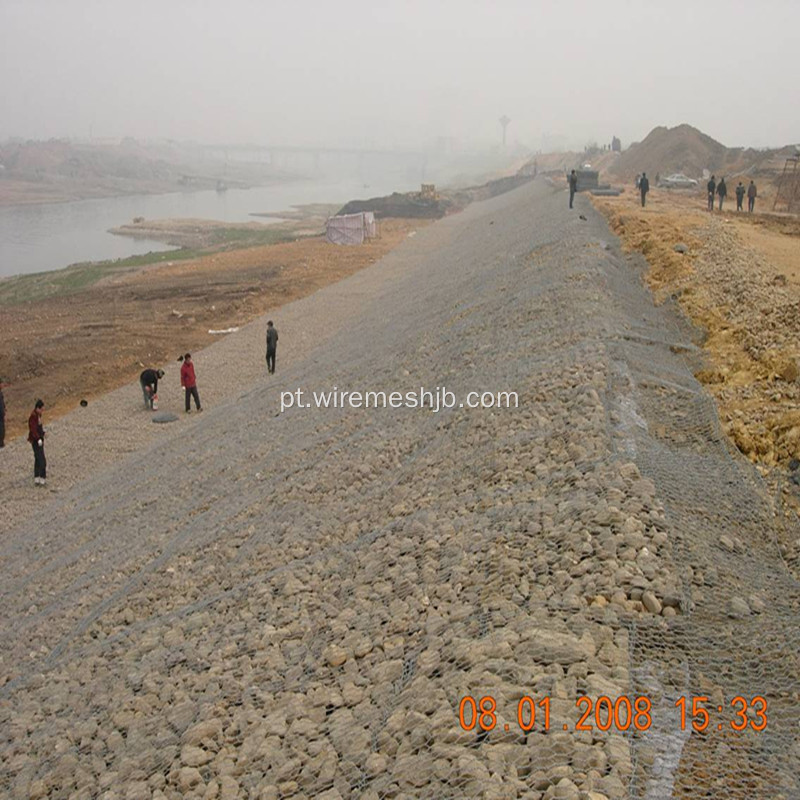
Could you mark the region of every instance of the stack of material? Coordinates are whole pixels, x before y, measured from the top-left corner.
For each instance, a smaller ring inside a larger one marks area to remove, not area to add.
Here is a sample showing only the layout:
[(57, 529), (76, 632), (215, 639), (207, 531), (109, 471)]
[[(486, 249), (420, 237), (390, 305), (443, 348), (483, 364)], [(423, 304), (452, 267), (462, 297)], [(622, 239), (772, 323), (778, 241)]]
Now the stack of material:
[(328, 219), (326, 227), (326, 240), (335, 244), (356, 245), (362, 245), (365, 237), (364, 222), (364, 214), (361, 213), (335, 216)]
[(579, 169), (577, 173), (578, 182), (577, 187), (577, 191), (585, 191), (599, 188), (598, 187), (599, 172), (594, 170)]
[(326, 240), (334, 244), (357, 245), (362, 245), (365, 239), (376, 238), (377, 234), (377, 225), (374, 212), (361, 212), (357, 213), (341, 215), (330, 217), (327, 222), (326, 229)]

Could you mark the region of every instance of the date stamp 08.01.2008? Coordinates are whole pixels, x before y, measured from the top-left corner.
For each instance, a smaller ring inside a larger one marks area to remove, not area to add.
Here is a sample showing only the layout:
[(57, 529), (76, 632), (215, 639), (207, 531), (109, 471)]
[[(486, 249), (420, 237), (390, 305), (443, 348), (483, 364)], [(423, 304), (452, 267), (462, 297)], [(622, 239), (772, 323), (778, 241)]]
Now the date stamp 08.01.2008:
[[(767, 701), (762, 695), (749, 698), (737, 696), (723, 704), (713, 704), (707, 696), (679, 697), (674, 703), (681, 730), (691, 729), (698, 732), (728, 730), (741, 733), (749, 729), (759, 732), (767, 727)], [(489, 695), (478, 698), (468, 695), (461, 699), (458, 711), (460, 727), (466, 731), (488, 732), (496, 729), (526, 733), (533, 731), (548, 733), (551, 729), (550, 697), (522, 696), (513, 710), (501, 718), (495, 699)], [(576, 701), (576, 719), (571, 723), (562, 723), (551, 730), (600, 731), (647, 731), (653, 723), (653, 708), (651, 700), (646, 696), (623, 696), (616, 698), (579, 696)]]

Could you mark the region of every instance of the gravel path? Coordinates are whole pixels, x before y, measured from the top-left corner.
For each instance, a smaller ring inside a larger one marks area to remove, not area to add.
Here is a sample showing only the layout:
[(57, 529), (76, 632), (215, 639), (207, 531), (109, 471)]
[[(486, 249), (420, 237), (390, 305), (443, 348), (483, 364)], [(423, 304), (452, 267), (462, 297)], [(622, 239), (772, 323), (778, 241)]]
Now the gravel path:
[[(138, 386), (127, 387), (52, 425), (48, 441), (55, 493), (35, 491), (16, 477), (28, 456), (27, 445), (12, 445), (1, 480), (10, 499), (0, 547), (0, 685), (0, 788), (11, 797), (179, 798), (516, 797), (572, 800), (628, 797), (641, 765), (621, 730), (576, 732), (578, 696), (616, 698), (634, 691), (631, 627), (638, 620), (663, 633), (690, 608), (686, 572), (676, 564), (691, 546), (671, 524), (654, 481), (642, 475), (640, 434), (660, 409), (639, 408), (618, 343), (658, 333), (665, 360), (679, 331), (647, 303), (636, 272), (620, 257), (607, 229), (583, 197), (570, 215), (563, 194), (537, 182), (431, 225), (372, 267), (279, 311), (278, 374), (263, 374), (263, 319), (195, 356), (204, 413), (158, 427), (139, 408)], [(471, 390), (518, 391), (517, 409), (292, 409), (278, 416), (280, 391), (326, 389), (406, 391), (444, 385), (461, 399)], [(501, 725), (488, 734), (462, 731), (457, 714), (463, 696), (494, 696)], [(521, 731), (515, 711), (522, 696), (550, 697), (550, 733)], [(162, 408), (180, 408), (175, 371), (170, 369)]]

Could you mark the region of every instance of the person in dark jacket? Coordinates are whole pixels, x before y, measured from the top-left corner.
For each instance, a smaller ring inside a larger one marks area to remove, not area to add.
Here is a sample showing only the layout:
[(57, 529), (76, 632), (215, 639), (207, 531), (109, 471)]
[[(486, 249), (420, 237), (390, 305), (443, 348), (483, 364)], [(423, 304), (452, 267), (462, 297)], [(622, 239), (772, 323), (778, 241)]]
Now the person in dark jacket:
[(193, 362), (190, 354), (186, 353), (182, 358), (183, 363), (181, 367), (181, 385), (185, 392), (185, 412), (190, 414), (190, 401), (193, 396), (195, 404), (197, 412), (202, 411), (199, 395), (197, 388), (195, 372)]
[(639, 188), (641, 195), (641, 204), (644, 208), (646, 201), (646, 196), (649, 191), (649, 180), (644, 171), (641, 176), (639, 184)]
[(735, 190), (736, 199), (737, 207), (737, 212), (743, 211), (743, 201), (745, 194), (745, 188), (742, 182), (740, 181), (737, 186)]
[(34, 484), (43, 486), (46, 485), (46, 460), (44, 448), (44, 441), (45, 433), (42, 422), (42, 418), (44, 403), (42, 399), (37, 399), (34, 409), (31, 413), (28, 422), (29, 427), (28, 440), (32, 446), (34, 454)]
[(4, 379), (0, 377), (0, 448), (4, 448), (5, 426), (5, 412), (6, 412), (4, 396), (3, 397)]
[(716, 184), (715, 177), (713, 174), (707, 184), (708, 200), (708, 210), (713, 211), (714, 207), (714, 203), (716, 188)]
[(266, 337), (266, 357), (267, 367), (270, 374), (274, 374), (275, 370), (276, 351), (278, 339), (278, 334), (277, 329), (273, 327), (273, 323), (271, 320), (267, 322)]
[(727, 189), (724, 177), (722, 177), (717, 187), (717, 194), (719, 198), (719, 211), (722, 211), (723, 205), (724, 200), (727, 195)]
[(578, 180), (577, 175), (575, 170), (573, 169), (568, 178), (569, 192), (569, 208), (572, 209), (573, 205), (574, 196), (577, 190), (577, 186)]
[(153, 406), (153, 400), (157, 393), (158, 380), (164, 376), (164, 371), (160, 369), (156, 370), (150, 368), (144, 370), (140, 376), (140, 383), (143, 393), (145, 408), (152, 410)]
[(748, 204), (748, 212), (751, 213), (754, 211), (755, 202), (757, 195), (757, 190), (756, 186), (752, 180), (751, 180), (747, 190)]

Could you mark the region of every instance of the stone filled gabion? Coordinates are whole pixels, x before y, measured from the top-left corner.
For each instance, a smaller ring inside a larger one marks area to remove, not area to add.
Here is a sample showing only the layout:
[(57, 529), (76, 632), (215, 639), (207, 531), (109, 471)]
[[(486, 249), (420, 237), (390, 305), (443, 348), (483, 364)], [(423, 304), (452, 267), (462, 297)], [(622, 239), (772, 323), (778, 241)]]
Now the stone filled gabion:
[[(705, 779), (695, 774), (704, 757), (709, 781), (724, 779), (725, 797), (791, 797), (798, 752), (784, 752), (784, 768), (758, 770), (797, 714), (784, 709), (771, 740), (745, 737), (733, 746), (711, 733), (700, 755), (679, 737), (676, 763), (668, 762), (676, 737), (669, 709), (678, 694), (729, 695), (743, 674), (714, 670), (692, 651), (692, 619), (722, 654), (737, 631), (778, 602), (767, 583), (736, 584), (732, 577), (740, 560), (772, 557), (745, 529), (722, 541), (701, 498), (678, 489), (698, 458), (724, 463), (734, 487), (747, 483), (711, 434), (686, 417), (687, 399), (673, 406), (668, 381), (649, 391), (642, 381), (656, 354), (688, 387), (693, 379), (670, 346), (669, 317), (648, 305), (635, 270), (606, 242), (610, 234), (593, 215), (588, 226), (568, 215), (563, 196), (535, 184), (475, 206), (426, 230), (377, 265), (286, 310), (297, 318), (325, 306), (339, 335), (321, 341), (271, 383), (205, 415), (168, 447), (131, 457), (111, 473), (72, 490), (71, 513), (46, 526), (36, 517), (10, 533), (2, 567), (3, 625), (0, 788), (9, 798), (143, 798), (526, 798), (574, 800), (655, 796), (665, 786), (685, 797)], [(298, 387), (399, 390), (444, 385), (462, 399), (469, 390), (517, 391), (518, 409), (293, 409), (275, 417), (278, 391)], [(578, 699), (651, 696), (654, 721), (651, 731), (577, 730)], [(465, 730), (458, 717), (463, 697), (493, 697), (499, 724), (491, 731)], [(522, 697), (550, 698), (550, 730), (522, 731), (515, 714)], [(798, 641), (762, 619), (774, 655)], [(749, 519), (756, 523), (762, 498), (754, 485)], [(358, 316), (345, 313), (348, 298), (360, 296)], [(730, 758), (735, 745), (742, 778), (734, 778)], [(787, 664), (781, 678), (789, 683), (798, 665)], [(798, 599), (783, 583), (783, 603)]]

